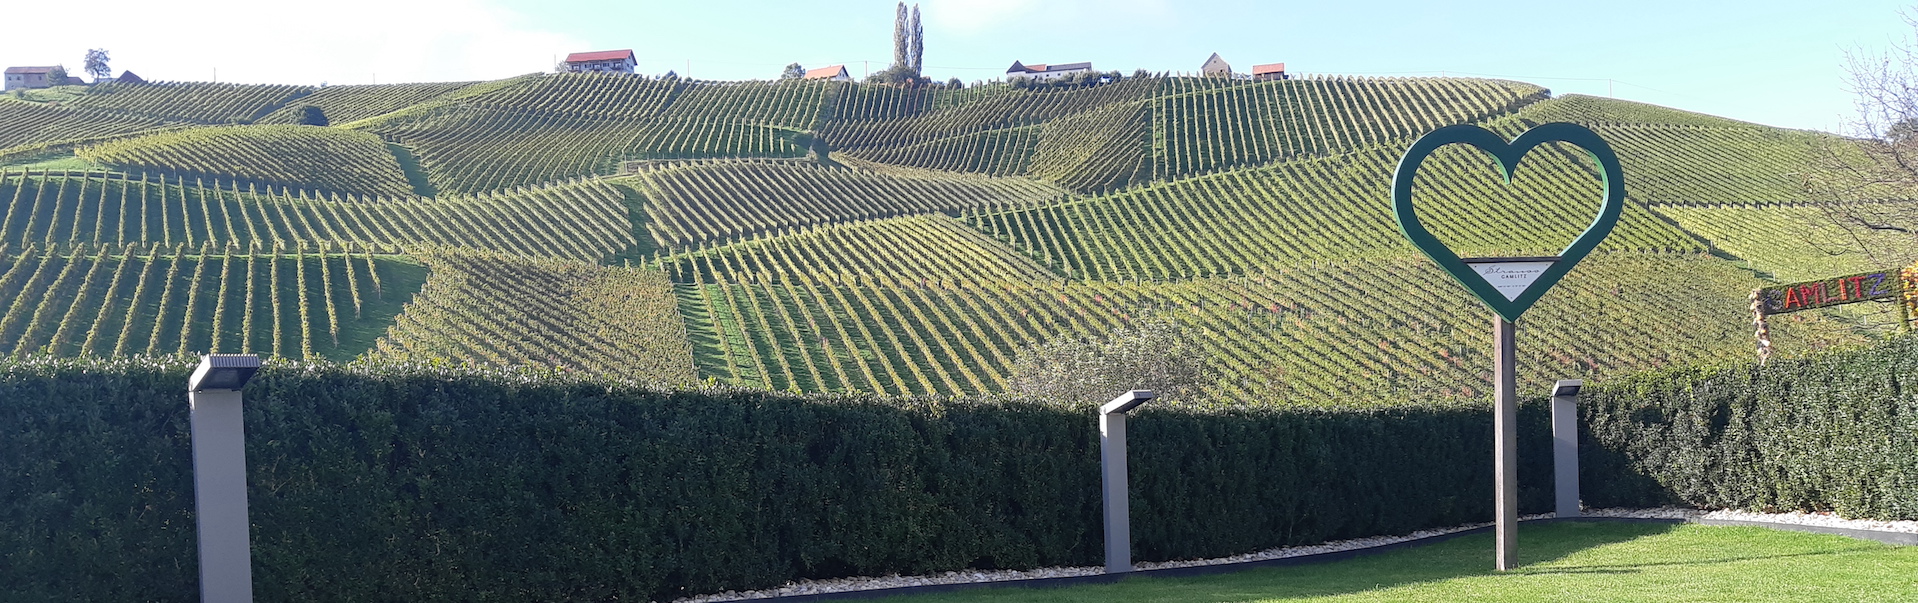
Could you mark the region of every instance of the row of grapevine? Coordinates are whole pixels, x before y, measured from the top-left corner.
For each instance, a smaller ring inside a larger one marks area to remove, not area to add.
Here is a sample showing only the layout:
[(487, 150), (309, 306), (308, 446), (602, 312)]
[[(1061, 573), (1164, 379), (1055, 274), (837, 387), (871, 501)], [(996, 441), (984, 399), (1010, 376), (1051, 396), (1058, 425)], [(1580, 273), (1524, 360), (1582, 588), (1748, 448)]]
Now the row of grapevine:
[(370, 196), (404, 197), (414, 192), (400, 163), (379, 137), (364, 132), (298, 125), (263, 125), (198, 128), (167, 132), (83, 146), (75, 150), (76, 157), (137, 172), (169, 173)]
[(627, 251), (637, 243), (623, 189), (605, 182), (585, 181), (461, 198), (372, 199), (261, 191), (257, 186), (198, 180), (187, 182), (162, 176), (141, 176), (130, 180), (114, 174), (55, 172), (0, 172), (0, 242), (18, 246), (28, 244), (123, 243), (268, 245), (310, 250), (325, 242), (392, 247), (422, 243), (466, 246), (527, 255), (567, 257), (593, 262)]
[[(1239, 274), (1261, 267), (1293, 266), (1331, 259), (1399, 257), (1415, 253), (1396, 229), (1387, 192), (1396, 156), (1392, 149), (1375, 149), (1341, 156), (1284, 163), (1256, 170), (1238, 170), (1135, 189), (1112, 195), (1010, 211), (987, 208), (968, 213), (967, 222), (1075, 279), (1170, 279)], [(1554, 254), (1588, 225), (1601, 192), (1587, 160), (1545, 147), (1527, 157), (1511, 187), (1505, 185), (1487, 157), (1462, 147), (1445, 147), (1429, 157), (1421, 171), (1418, 207), (1427, 228), (1463, 255)], [(1634, 204), (1630, 204), (1603, 249), (1702, 252), (1701, 243)]]
[(512, 84), (459, 99), (462, 104), (522, 112), (535, 112), (574, 116), (588, 116), (606, 118), (640, 118), (657, 116), (688, 83), (681, 80), (648, 78), (634, 75), (595, 73), (559, 73), (519, 79)]
[(1593, 128), (1617, 151), (1634, 199), (1649, 203), (1674, 204), (1701, 204), (1767, 202), (1802, 202), (1813, 198), (1804, 185), (1820, 143), (1847, 144), (1833, 137), (1784, 130), (1745, 128), (1705, 128), (1690, 126), (1618, 125), (1594, 124)]
[(1115, 104), (1048, 122), (1044, 125), (1028, 169), (1029, 174), (1081, 192), (1111, 191), (1150, 180), (1154, 171), (1150, 151), (1152, 115), (1149, 102)]
[(843, 153), (841, 157), (849, 156), (860, 160), (921, 169), (981, 174), (992, 176), (1016, 176), (1025, 174), (1040, 142), (1042, 131), (1038, 125), (992, 130), (932, 140), (905, 146), (874, 148)]
[(473, 85), (475, 81), (401, 84), (327, 86), (319, 89), (258, 120), (262, 124), (299, 124), (303, 116), (302, 106), (311, 105), (321, 108), (330, 123), (337, 125), (390, 113), (453, 93)]
[(1056, 278), (1042, 266), (981, 233), (943, 214), (922, 214), (907, 217), (826, 225), (757, 235), (742, 241), (710, 247), (660, 258), (661, 267), (679, 283), (720, 283), (720, 279), (743, 278), (754, 282), (793, 283), (803, 276), (828, 282), (855, 283), (878, 277), (905, 282), (993, 282), (1005, 280), (1046, 280)]
[[(881, 277), (851, 285), (802, 276), (793, 282), (769, 283), (738, 275), (719, 284), (681, 285), (681, 306), (695, 341), (715, 341), (695, 350), (702, 376), (745, 386), (812, 391), (857, 390), (900, 395), (997, 391), (1002, 387), (1020, 348), (1035, 341), (1096, 335), (1148, 315), (1170, 319), (1198, 333), (1220, 378), (1213, 391), (1242, 400), (1296, 403), (1337, 399), (1353, 403), (1488, 392), (1491, 357), (1484, 338), (1489, 314), (1423, 259), (1400, 259), (1172, 283), (1044, 283), (1012, 281), (970, 284), (902, 282)], [(1520, 336), (1522, 382), (1535, 390), (1559, 378), (1597, 377), (1676, 364), (1741, 358), (1750, 353), (1744, 295), (1755, 282), (1733, 267), (1699, 255), (1597, 253), (1528, 315)], [(1839, 325), (1810, 315), (1779, 327), (1798, 352), (1857, 340)]]
[[(854, 151), (877, 148), (906, 146), (993, 130), (1039, 125), (1049, 120), (1076, 114), (1112, 104), (1144, 100), (1156, 92), (1162, 84), (1157, 79), (1140, 79), (1096, 87), (1057, 91), (1024, 91), (1014, 94), (982, 96), (970, 102), (927, 111), (904, 108), (837, 106), (819, 133), (836, 150)], [(854, 95), (856, 99), (915, 107), (926, 103), (931, 92), (908, 92), (892, 95), (883, 93)]]
[(1809, 280), (1907, 265), (1917, 258), (1910, 257), (1910, 234), (1848, 226), (1847, 216), (1871, 216), (1876, 210), (1892, 216), (1909, 213), (1908, 203), (1862, 203), (1842, 206), (1757, 204), (1693, 205), (1655, 205), (1651, 209), (1710, 242), (1718, 250), (1730, 253), (1782, 281)]
[(246, 352), (309, 359), (351, 360), (367, 350), (425, 278), (423, 267), (402, 258), (372, 254), (366, 250), (327, 245), (310, 252), (256, 246), (83, 245), (7, 247), (0, 257), (0, 297), (12, 301), (0, 311), (0, 354), (47, 353), (70, 356), (121, 356), (135, 354)]
[(155, 82), (138, 84), (116, 83), (86, 88), (86, 93), (68, 102), (71, 106), (126, 115), (205, 124), (251, 123), (291, 102), (314, 92), (317, 88), (292, 85), (259, 85), (194, 82)]
[(1475, 122), (1515, 111), (1548, 95), (1544, 89), (1516, 82), (1454, 78), (1364, 78), (1334, 77), (1223, 85), (1214, 78), (1169, 78), (1164, 94), (1155, 101), (1153, 143), (1155, 178), (1160, 179), (1295, 158), (1321, 156), (1409, 138), (1446, 125)]
[(162, 128), (168, 125), (166, 121), (150, 117), (97, 113), (87, 111), (12, 100), (0, 96), (0, 150), (23, 146), (70, 140), (87, 139), (129, 134)]
[(375, 357), (421, 361), (437, 360), (502, 365), (541, 364), (626, 376), (671, 385), (691, 385), (694, 381), (693, 356), (670, 283), (658, 270), (601, 266), (563, 260), (522, 258), (451, 248), (424, 250), (419, 256), (432, 270), (433, 275), (373, 351)]
[(669, 120), (699, 122), (730, 122), (763, 125), (794, 130), (810, 130), (818, 124), (828, 96), (838, 84), (813, 80), (783, 80), (771, 82), (752, 81), (692, 84), (684, 87), (660, 115)]
[(1028, 206), (1054, 197), (1063, 192), (1053, 186), (1030, 180), (900, 172), (879, 172), (825, 167), (811, 163), (768, 161), (737, 161), (642, 165), (636, 180), (646, 199), (649, 227), (658, 241), (671, 245), (682, 245), (781, 228), (836, 221), (877, 218), (985, 206)]

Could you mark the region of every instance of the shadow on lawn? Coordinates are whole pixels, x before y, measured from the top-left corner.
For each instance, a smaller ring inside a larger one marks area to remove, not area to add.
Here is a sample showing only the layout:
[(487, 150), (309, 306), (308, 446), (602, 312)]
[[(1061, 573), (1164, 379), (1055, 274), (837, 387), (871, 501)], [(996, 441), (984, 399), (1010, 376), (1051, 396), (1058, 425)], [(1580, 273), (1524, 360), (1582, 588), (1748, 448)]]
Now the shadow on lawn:
[[(1183, 578), (1139, 576), (1114, 584), (1065, 588), (986, 589), (923, 597), (900, 597), (886, 600), (930, 603), (940, 601), (1152, 601), (1233, 602), (1272, 598), (1333, 596), (1466, 577), (1493, 574), (1492, 534), (1482, 533), (1433, 544), (1332, 563), (1250, 569), (1242, 572)], [(1539, 567), (1588, 549), (1663, 534), (1679, 527), (1675, 524), (1572, 522), (1522, 526), (1518, 551), (1521, 567), (1512, 574), (1531, 575), (1589, 573), (1632, 573), (1646, 566), (1724, 563), (1741, 560), (1826, 554), (1830, 552), (1740, 556), (1730, 551), (1697, 562), (1569, 567)]]

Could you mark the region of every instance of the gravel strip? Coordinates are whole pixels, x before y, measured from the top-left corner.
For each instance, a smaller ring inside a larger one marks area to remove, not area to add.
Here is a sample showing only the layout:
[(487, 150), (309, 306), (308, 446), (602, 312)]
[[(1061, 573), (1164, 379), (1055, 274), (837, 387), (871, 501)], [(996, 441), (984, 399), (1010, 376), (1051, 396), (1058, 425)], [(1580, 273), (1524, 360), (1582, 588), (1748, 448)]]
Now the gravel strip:
[[(1027, 570), (967, 570), (916, 576), (863, 577), (796, 581), (777, 588), (751, 591), (732, 591), (677, 599), (674, 603), (710, 603), (778, 597), (932, 585), (1006, 581), (1096, 575), (1105, 573), (1100, 566), (1039, 568)], [(1686, 520), (1717, 519), (1766, 522), (1909, 533), (1918, 533), (1918, 521), (1847, 520), (1828, 513), (1766, 513), (1732, 510), (1708, 511), (1668, 507), (1644, 509), (1607, 508), (1584, 510), (1584, 517)], [(1269, 560), (1374, 547), (1459, 532), (1492, 525), (1484, 522), (1420, 531), (1404, 535), (1361, 538), (1328, 542), (1320, 544), (1275, 548), (1257, 552), (1218, 558), (1135, 563), (1139, 570), (1191, 567)], [(1554, 513), (1523, 516), (1525, 520), (1556, 517)]]

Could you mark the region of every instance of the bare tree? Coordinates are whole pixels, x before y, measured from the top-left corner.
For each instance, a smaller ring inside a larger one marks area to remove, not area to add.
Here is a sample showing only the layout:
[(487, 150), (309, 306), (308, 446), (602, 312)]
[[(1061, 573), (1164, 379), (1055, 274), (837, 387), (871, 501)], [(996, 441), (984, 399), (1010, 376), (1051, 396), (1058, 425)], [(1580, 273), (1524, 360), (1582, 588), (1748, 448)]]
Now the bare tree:
[(1862, 49), (1847, 52), (1847, 88), (1854, 96), (1856, 113), (1843, 136), (1827, 138), (1817, 150), (1814, 167), (1804, 177), (1806, 187), (1828, 219), (1847, 233), (1849, 247), (1863, 252), (1873, 263), (1888, 266), (1918, 259), (1918, 204), (1911, 203), (1918, 193), (1918, 18), (1908, 12), (1902, 16), (1913, 31), (1881, 52)]

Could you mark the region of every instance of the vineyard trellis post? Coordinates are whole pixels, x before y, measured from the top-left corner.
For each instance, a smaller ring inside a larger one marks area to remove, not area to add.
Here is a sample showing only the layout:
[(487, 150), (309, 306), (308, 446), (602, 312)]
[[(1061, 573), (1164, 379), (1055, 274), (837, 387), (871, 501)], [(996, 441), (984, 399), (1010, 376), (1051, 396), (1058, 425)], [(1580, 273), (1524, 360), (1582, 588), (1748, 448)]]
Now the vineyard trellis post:
[[(1518, 319), (1612, 231), (1621, 214), (1625, 195), (1622, 169), (1614, 152), (1598, 135), (1585, 127), (1568, 123), (1546, 123), (1527, 130), (1509, 143), (1493, 132), (1468, 124), (1443, 127), (1418, 138), (1405, 152), (1396, 168), (1392, 188), (1393, 211), (1402, 235), (1494, 312), (1494, 440), (1495, 566), (1500, 572), (1516, 567), (1517, 519), (1517, 410), (1515, 333)], [(1598, 214), (1585, 230), (1554, 257), (1461, 258), (1422, 225), (1413, 203), (1414, 176), (1426, 157), (1441, 147), (1457, 143), (1475, 147), (1494, 158), (1507, 186), (1524, 156), (1534, 147), (1549, 142), (1568, 143), (1582, 148), (1598, 166), (1603, 192)]]

